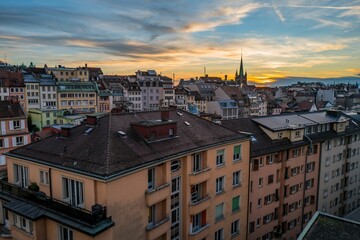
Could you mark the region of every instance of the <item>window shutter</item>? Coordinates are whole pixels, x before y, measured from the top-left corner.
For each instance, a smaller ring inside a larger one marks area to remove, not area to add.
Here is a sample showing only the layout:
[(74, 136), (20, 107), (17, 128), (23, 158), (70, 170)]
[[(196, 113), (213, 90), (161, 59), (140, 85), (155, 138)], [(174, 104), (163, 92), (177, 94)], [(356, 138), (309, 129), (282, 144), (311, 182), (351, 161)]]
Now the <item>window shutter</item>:
[(21, 120), (21, 129), (25, 129), (25, 120)]
[(5, 148), (9, 148), (9, 139), (8, 138), (4, 138), (4, 146)]
[(12, 140), (12, 146), (15, 147), (16, 145), (16, 137), (13, 137)]
[(25, 135), (24, 137), (23, 135), (24, 145), (28, 144), (28, 136)]
[(14, 130), (14, 128), (13, 121), (9, 121), (9, 126), (10, 130)]
[(3, 121), (1, 123), (1, 131), (2, 135), (6, 135), (6, 123), (7, 122)]
[(234, 154), (240, 154), (240, 146), (235, 146), (234, 149)]

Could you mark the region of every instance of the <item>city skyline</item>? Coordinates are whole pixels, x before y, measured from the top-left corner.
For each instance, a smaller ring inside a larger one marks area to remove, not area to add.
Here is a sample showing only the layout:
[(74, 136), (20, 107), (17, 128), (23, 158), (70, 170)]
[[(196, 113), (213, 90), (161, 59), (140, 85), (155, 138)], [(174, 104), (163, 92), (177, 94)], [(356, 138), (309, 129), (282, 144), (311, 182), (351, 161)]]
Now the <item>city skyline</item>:
[(8, 62), (12, 64), (17, 64), (34, 62), (39, 68), (46, 64), (51, 66), (60, 64), (71, 67), (82, 66), (86, 63), (93, 67), (101, 67), (106, 74), (132, 74), (139, 69), (154, 69), (170, 77), (175, 73), (176, 80), (203, 75), (205, 66), (207, 74), (234, 79), (235, 71), (239, 69), (240, 57), (243, 53), (244, 67), (248, 72), (249, 82), (264, 85), (296, 78), (332, 78), (359, 77), (360, 71), (360, 1), (295, 1), (273, 1), (266, 3), (259, 1), (198, 1), (194, 2), (182, 1), (105, 1), (89, 0), (79, 2), (64, 1), (60, 4), (55, 1), (26, 1), (4, 2), (0, 4), (0, 60)]

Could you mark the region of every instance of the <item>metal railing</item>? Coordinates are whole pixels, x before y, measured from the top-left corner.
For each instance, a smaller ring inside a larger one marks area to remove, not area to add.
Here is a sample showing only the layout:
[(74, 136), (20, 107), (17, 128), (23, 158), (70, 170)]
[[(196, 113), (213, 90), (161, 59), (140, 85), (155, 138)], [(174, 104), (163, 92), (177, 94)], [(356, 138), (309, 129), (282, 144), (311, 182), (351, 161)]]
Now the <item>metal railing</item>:
[(0, 179), (0, 193), (5, 193), (22, 201), (25, 201), (34, 204), (39, 205), (39, 207), (49, 210), (62, 215), (66, 215), (72, 218), (74, 218), (90, 225), (95, 225), (107, 219), (106, 212), (106, 207), (97, 204), (93, 206), (91, 211), (74, 206), (68, 203), (64, 202), (58, 200), (47, 196), (41, 192), (35, 192), (7, 182)]

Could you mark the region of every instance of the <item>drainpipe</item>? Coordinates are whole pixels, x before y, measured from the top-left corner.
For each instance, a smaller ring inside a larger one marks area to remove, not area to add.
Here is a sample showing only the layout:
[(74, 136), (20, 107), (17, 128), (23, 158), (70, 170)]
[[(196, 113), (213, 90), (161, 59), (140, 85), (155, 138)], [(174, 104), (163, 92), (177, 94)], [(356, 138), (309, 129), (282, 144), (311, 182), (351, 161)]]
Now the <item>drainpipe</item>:
[[(303, 230), (304, 226), (303, 227), (304, 223), (303, 219), (305, 207), (305, 201), (304, 203), (305, 196), (306, 186), (307, 166), (309, 151), (309, 147), (308, 147), (306, 152), (305, 159), (304, 172), (303, 189), (302, 203), (301, 226), (301, 230)], [(311, 139), (306, 135), (304, 135), (310, 142), (310, 147), (313, 148), (313, 143)]]
[(49, 168), (49, 184), (50, 196), (52, 199), (52, 179), (51, 170), (53, 169)]

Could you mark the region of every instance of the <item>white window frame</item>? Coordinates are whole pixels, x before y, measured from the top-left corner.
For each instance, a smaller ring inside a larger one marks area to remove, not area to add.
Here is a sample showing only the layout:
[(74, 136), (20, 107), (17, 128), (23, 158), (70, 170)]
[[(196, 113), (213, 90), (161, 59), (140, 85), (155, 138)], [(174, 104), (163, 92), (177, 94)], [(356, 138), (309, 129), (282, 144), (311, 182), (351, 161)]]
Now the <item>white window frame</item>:
[(241, 185), (241, 171), (239, 170), (240, 171), (233, 172), (233, 182), (232, 180), (233, 187)]
[(219, 149), (221, 150), (217, 150), (216, 161), (216, 166), (221, 166), (225, 164), (225, 149)]
[(17, 228), (31, 235), (33, 235), (33, 223), (32, 221), (28, 219), (18, 215), (14, 213), (13, 216), (13, 225)]
[(234, 221), (231, 223), (231, 236), (233, 236), (239, 234), (239, 229), (240, 231), (239, 226), (239, 221), (240, 223), (239, 219)]
[(151, 168), (149, 169), (148, 170), (148, 190), (154, 190), (156, 187), (155, 182), (156, 184), (155, 179), (155, 168)]
[(45, 170), (40, 170), (40, 183), (45, 185), (49, 185), (49, 172)]
[(62, 225), (60, 225), (59, 228), (59, 239), (62, 240), (71, 240), (75, 239), (73, 237), (73, 230), (69, 228)]
[(14, 184), (15, 184), (21, 187), (26, 188), (28, 187), (29, 181), (29, 171), (28, 167), (22, 165), (16, 164), (13, 165), (14, 173)]
[(79, 181), (63, 176), (62, 178), (63, 196), (63, 200), (74, 206), (80, 207), (84, 207), (84, 197), (85, 199), (84, 190), (84, 183), (80, 181)]
[(224, 184), (225, 180), (224, 176), (222, 176), (216, 179), (216, 194), (220, 193), (224, 191)]

